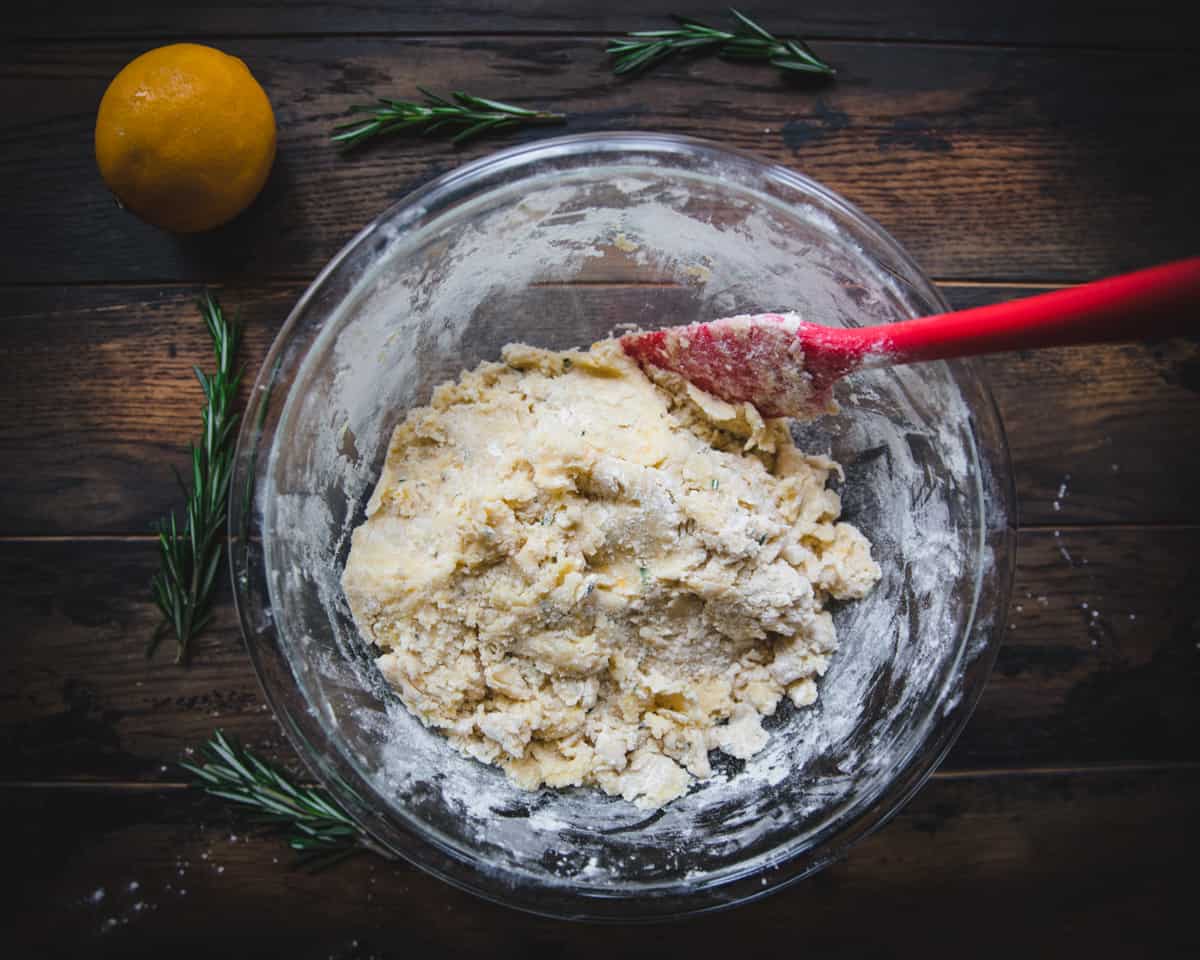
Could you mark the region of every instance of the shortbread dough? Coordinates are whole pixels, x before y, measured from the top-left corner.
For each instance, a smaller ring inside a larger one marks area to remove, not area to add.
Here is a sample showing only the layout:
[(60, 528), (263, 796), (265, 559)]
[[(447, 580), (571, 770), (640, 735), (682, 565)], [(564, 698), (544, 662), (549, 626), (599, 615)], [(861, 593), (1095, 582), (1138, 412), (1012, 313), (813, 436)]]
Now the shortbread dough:
[(837, 643), (827, 601), (863, 597), (881, 576), (863, 534), (839, 520), (840, 498), (825, 485), (836, 463), (795, 449), (785, 420), (763, 420), (752, 405), (725, 403), (670, 373), (639, 369), (612, 340), (583, 351), (550, 352), (515, 343), (503, 349), (503, 363), (487, 363), (436, 389), (429, 406), (412, 410), (395, 431), (364, 523), (355, 531), (342, 583), (357, 625), (379, 652), (377, 664), (409, 710), (471, 757), (502, 767), (520, 787), (591, 785), (650, 809), (685, 793), (693, 779), (710, 776), (709, 750), (747, 759), (769, 738), (760, 722), (786, 695), (800, 708), (811, 703)]

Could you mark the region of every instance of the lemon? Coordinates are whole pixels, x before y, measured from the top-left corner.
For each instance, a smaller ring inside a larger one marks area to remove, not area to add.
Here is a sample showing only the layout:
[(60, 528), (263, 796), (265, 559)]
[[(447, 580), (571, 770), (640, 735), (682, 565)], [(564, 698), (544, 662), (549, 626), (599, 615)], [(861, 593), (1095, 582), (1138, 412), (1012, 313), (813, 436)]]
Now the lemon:
[(182, 43), (156, 48), (136, 58), (116, 75), (101, 100), (95, 128), (95, 156), (104, 182), (124, 206), (148, 222), (173, 232), (188, 233), (211, 229), (233, 218), (250, 204), (265, 184), (276, 152), (276, 123), (267, 95), (241, 60), (206, 45)]

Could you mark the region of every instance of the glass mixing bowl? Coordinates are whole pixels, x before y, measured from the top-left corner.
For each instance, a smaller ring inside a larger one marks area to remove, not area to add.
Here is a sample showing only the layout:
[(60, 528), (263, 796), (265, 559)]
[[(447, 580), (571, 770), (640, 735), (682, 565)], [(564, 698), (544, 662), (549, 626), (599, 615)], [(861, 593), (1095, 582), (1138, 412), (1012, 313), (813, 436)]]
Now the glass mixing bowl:
[(361, 522), (393, 427), (439, 383), (498, 354), (510, 340), (558, 349), (588, 344), (628, 325), (650, 328), (749, 312), (797, 310), (807, 319), (833, 325), (874, 325), (948, 309), (939, 292), (891, 237), (843, 198), (791, 171), (700, 140), (642, 134), (568, 136), (503, 151), (441, 177), (392, 207), (351, 241), (317, 277), (282, 328), (258, 377), (239, 441), (230, 514), (235, 591), (245, 638), (267, 698), (310, 770), (381, 845), (453, 884), (505, 904), (553, 916), (625, 919), (677, 916), (752, 899), (821, 868), (894, 813), (931, 773), (962, 727), (988, 676), (1003, 624), (1011, 579), (1013, 499), (1003, 430), (991, 397), (973, 364), (941, 363), (861, 372), (840, 386), (842, 413), (796, 429), (802, 450), (827, 452), (844, 466), (844, 517), (867, 533), (884, 577), (868, 599), (836, 607), (840, 647), (813, 707), (798, 710), (785, 703), (767, 723), (770, 744), (748, 762), (714, 754), (715, 775), (652, 815), (593, 789), (521, 791), (495, 769), (464, 757), (410, 716), (382, 679), (355, 628), (339, 585), (352, 529)]

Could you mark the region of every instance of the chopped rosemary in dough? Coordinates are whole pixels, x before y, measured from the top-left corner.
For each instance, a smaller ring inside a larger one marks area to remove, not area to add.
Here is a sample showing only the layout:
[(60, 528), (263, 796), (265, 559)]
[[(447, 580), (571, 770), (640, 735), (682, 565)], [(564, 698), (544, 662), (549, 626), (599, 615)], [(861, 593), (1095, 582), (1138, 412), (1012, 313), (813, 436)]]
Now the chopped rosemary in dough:
[(763, 420), (749, 404), (729, 404), (664, 371), (644, 372), (611, 340), (583, 351), (551, 352), (513, 343), (503, 350), (503, 363), (486, 363), (435, 390), (430, 406), (414, 409), (395, 430), (365, 523), (356, 530), (342, 584), (361, 633), (379, 649), (378, 666), (410, 711), (469, 756), (501, 767), (521, 787), (593, 785), (645, 808), (655, 808), (685, 793), (692, 779), (710, 776), (709, 750), (747, 759), (769, 738), (760, 722), (786, 695), (798, 706), (811, 705), (837, 642), (827, 600), (864, 597), (881, 575), (862, 533), (839, 520), (840, 498), (825, 485), (836, 463), (796, 450), (784, 420)]

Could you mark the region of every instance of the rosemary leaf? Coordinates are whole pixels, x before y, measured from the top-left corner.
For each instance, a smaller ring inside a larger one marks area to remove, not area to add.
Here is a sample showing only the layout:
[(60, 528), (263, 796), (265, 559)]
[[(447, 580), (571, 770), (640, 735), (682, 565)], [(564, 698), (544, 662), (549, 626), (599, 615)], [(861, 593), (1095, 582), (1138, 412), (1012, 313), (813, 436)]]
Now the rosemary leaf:
[(404, 101), (380, 98), (375, 105), (358, 105), (350, 108), (352, 113), (369, 115), (370, 119), (358, 119), (336, 126), (330, 138), (344, 149), (351, 149), (379, 136), (417, 131), (427, 134), (452, 130), (458, 131), (452, 138), (453, 143), (458, 144), (478, 135), (522, 125), (562, 124), (566, 118), (560, 114), (538, 111), (472, 95), (462, 91), (454, 91), (452, 102), (418, 86), (425, 102)]
[(193, 368), (205, 397), (200, 442), (191, 446), (191, 488), (175, 473), (185, 496), (184, 525), (180, 530), (174, 511), (156, 524), (161, 567), (151, 581), (151, 594), (164, 619), (148, 643), (147, 656), (151, 655), (167, 632), (174, 632), (177, 645), (176, 662), (186, 663), (191, 639), (210, 622), (212, 597), (223, 548), (221, 531), (225, 522), (237, 419), (234, 405), (243, 370), (233, 368), (241, 333), (236, 321), (227, 319), (218, 301), (207, 291), (198, 304), (213, 343), (217, 369), (210, 375)]
[(785, 72), (804, 73), (833, 77), (836, 71), (814, 54), (804, 41), (794, 37), (777, 37), (739, 11), (731, 8), (729, 12), (737, 24), (733, 32), (716, 29), (689, 18), (676, 16), (677, 28), (669, 30), (639, 31), (609, 42), (607, 51), (613, 58), (613, 71), (618, 75), (634, 73), (648, 68), (677, 53), (694, 54), (715, 53), (725, 59), (767, 62)]
[(305, 865), (314, 868), (325, 868), (353, 854), (370, 851), (392, 860), (392, 854), (377, 844), (321, 787), (302, 787), (218, 729), (200, 751), (202, 764), (184, 763), (179, 764), (193, 776), (193, 786), (211, 795), (258, 813), (256, 820), (285, 833), (288, 846), (300, 854)]

